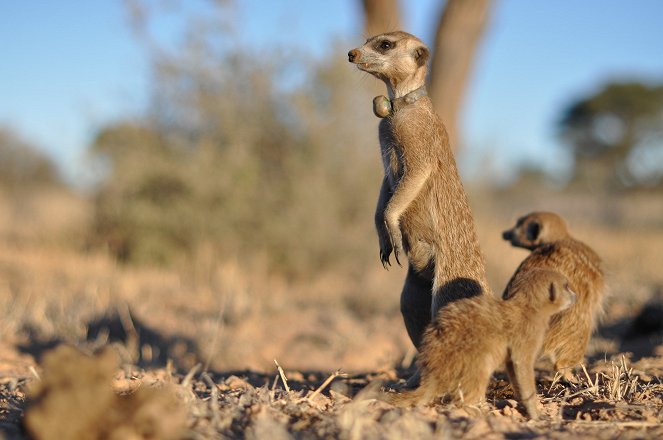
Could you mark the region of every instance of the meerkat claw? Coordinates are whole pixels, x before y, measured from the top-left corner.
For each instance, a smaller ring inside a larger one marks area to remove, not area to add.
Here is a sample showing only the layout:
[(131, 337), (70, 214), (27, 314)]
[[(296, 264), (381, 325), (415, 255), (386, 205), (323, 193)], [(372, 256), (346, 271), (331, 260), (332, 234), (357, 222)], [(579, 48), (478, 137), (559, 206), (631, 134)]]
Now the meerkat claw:
[(394, 255), (397, 263), (401, 268), (402, 266), (402, 265), (399, 259), (399, 253), (398, 248), (394, 248)]
[(384, 268), (384, 269), (389, 270), (389, 268), (391, 265), (389, 255), (381, 250), (380, 253), (380, 259)]

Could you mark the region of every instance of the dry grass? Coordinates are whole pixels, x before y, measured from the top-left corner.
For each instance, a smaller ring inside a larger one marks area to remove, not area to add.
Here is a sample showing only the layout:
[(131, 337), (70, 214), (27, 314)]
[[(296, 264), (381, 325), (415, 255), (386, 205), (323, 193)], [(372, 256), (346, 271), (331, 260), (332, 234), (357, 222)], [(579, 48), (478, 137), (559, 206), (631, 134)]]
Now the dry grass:
[[(221, 257), (202, 248), (190, 262), (170, 269), (124, 267), (100, 252), (82, 251), (80, 235), (90, 217), (86, 200), (55, 192), (20, 201), (0, 196), (0, 307), (8, 312), (0, 323), (0, 430), (8, 438), (26, 438), (20, 427), (28, 388), (48, 375), (40, 362), (45, 351), (66, 342), (90, 353), (112, 345), (122, 360), (113, 382), (116, 392), (129, 395), (139, 389), (172, 385), (187, 414), (185, 438), (320, 438), (428, 438), (542, 436), (552, 437), (644, 438), (663, 435), (663, 331), (648, 329), (632, 320), (645, 307), (655, 307), (662, 280), (663, 213), (657, 196), (615, 197), (606, 202), (588, 196), (527, 194), (471, 194), (491, 283), (498, 292), (526, 253), (508, 247), (498, 236), (520, 214), (535, 209), (555, 209), (568, 219), (575, 233), (605, 257), (611, 293), (602, 325), (592, 342), (586, 368), (578, 372), (576, 382), (566, 383), (547, 373), (543, 362), (538, 374), (544, 420), (529, 423), (522, 415), (503, 376), (498, 375), (491, 385), (486, 403), (475, 408), (434, 407), (403, 411), (372, 400), (349, 399), (375, 379), (397, 384), (407, 373), (393, 367), (412, 358), (398, 309), (398, 295), (404, 274), (402, 270), (383, 271), (376, 256), (372, 263), (347, 258), (364, 274), (324, 272), (303, 284), (269, 271), (259, 258), (249, 261)], [(375, 248), (374, 236), (366, 236), (365, 248)], [(274, 364), (275, 358), (284, 370), (282, 380)]]

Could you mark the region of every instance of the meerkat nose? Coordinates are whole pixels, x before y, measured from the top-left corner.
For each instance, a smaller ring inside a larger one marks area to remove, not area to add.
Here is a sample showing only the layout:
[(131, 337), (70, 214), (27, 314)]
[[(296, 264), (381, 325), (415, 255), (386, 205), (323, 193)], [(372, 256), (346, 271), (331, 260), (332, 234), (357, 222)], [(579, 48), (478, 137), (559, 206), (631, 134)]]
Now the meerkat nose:
[(502, 235), (503, 239), (508, 241), (512, 239), (512, 234), (511, 230), (506, 230), (508, 231), (504, 231)]
[(358, 51), (355, 49), (348, 51), (348, 58), (349, 62), (354, 62), (358, 55)]

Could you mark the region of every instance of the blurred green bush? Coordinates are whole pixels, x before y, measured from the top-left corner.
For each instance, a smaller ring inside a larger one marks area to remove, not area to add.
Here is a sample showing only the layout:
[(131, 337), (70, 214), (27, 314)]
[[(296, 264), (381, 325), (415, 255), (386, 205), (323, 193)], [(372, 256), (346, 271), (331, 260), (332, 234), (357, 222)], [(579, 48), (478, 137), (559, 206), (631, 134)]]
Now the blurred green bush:
[(44, 187), (62, 187), (62, 181), (55, 165), (47, 156), (17, 134), (8, 128), (0, 127), (0, 186), (13, 192)]
[(108, 170), (97, 191), (93, 241), (106, 246), (119, 259), (126, 262), (168, 264), (193, 257), (200, 249), (211, 249), (226, 257), (265, 259), (274, 270), (301, 277), (318, 270), (346, 265), (345, 270), (360, 272), (355, 255), (368, 264), (377, 252), (372, 223), (373, 211), (382, 171), (376, 134), (377, 120), (371, 115), (371, 99), (360, 75), (345, 62), (343, 45), (332, 49), (329, 60), (319, 61), (298, 56), (261, 58), (239, 51), (224, 55), (199, 46), (155, 63), (152, 105), (142, 120), (118, 122), (101, 130), (90, 148), (93, 155)]

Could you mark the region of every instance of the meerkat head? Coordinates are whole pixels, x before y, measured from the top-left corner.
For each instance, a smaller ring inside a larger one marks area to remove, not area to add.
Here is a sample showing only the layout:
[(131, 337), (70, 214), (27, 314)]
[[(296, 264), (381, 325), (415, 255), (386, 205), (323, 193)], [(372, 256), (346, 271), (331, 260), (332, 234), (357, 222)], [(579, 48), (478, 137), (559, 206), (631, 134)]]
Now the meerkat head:
[(426, 64), (429, 57), (429, 49), (420, 39), (406, 32), (398, 31), (378, 35), (368, 39), (365, 44), (348, 52), (348, 58), (349, 62), (356, 64), (359, 69), (372, 75), (386, 83), (391, 98), (402, 96), (424, 85), (426, 74)]
[(549, 244), (568, 237), (568, 230), (566, 222), (559, 215), (549, 212), (535, 212), (519, 218), (515, 226), (508, 230), (504, 231), (502, 235), (504, 240), (510, 241), (513, 246), (520, 247), (532, 250), (542, 245)]
[(570, 287), (568, 279), (559, 271), (547, 269), (531, 269), (524, 272), (519, 273), (514, 281), (508, 286), (503, 295), (503, 300), (509, 300), (515, 297), (521, 301), (536, 305), (538, 309), (549, 312), (549, 314), (555, 314), (570, 307), (575, 303), (577, 295)]

